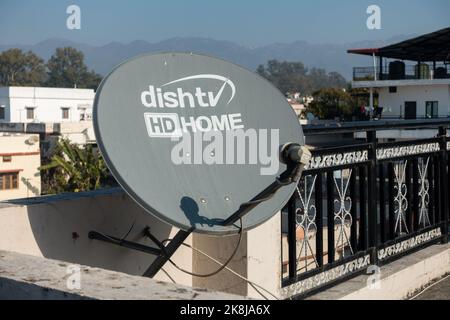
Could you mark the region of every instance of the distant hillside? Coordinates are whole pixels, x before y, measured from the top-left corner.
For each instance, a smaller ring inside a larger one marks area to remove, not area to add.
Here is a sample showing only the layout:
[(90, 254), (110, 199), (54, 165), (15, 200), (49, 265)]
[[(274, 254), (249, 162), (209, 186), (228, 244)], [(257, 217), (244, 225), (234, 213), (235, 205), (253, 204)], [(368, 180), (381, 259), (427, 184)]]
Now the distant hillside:
[(338, 72), (350, 80), (353, 66), (363, 66), (372, 64), (367, 57), (362, 57), (346, 54), (347, 49), (362, 47), (378, 47), (404, 40), (407, 36), (399, 36), (385, 41), (369, 42), (369, 41), (344, 44), (340, 45), (332, 44), (312, 44), (302, 41), (298, 41), (290, 43), (277, 43), (255, 48), (244, 47), (228, 41), (221, 41), (204, 38), (174, 38), (155, 43), (137, 40), (126, 44), (115, 42), (102, 46), (94, 46), (70, 41), (63, 39), (49, 39), (33, 45), (0, 45), (0, 52), (10, 48), (20, 48), (24, 50), (31, 50), (47, 60), (54, 52), (56, 47), (72, 46), (84, 52), (87, 65), (98, 73), (105, 75), (116, 65), (128, 58), (147, 52), (176, 51), (184, 51), (207, 54), (225, 59), (255, 71), (259, 64), (263, 64), (272, 59), (303, 62), (308, 67), (322, 68), (329, 72), (334, 71)]

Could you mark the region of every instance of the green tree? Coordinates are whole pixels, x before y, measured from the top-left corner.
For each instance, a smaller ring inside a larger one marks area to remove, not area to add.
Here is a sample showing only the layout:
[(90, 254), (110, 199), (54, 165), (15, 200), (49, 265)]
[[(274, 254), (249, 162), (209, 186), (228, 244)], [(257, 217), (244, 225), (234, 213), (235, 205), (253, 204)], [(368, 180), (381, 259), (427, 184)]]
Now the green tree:
[(71, 88), (75, 87), (80, 88), (87, 88), (96, 89), (101, 81), (102, 77), (93, 71), (89, 71), (84, 62), (84, 54), (72, 47), (66, 47), (64, 48), (57, 48), (55, 53), (49, 60), (47, 64), (48, 74), (48, 79), (45, 85), (52, 87), (64, 87)]
[(43, 60), (31, 51), (25, 53), (19, 49), (11, 49), (0, 53), (0, 86), (38, 86), (42, 85), (46, 78), (45, 65)]
[(95, 152), (91, 145), (87, 145), (83, 148), (71, 143), (67, 140), (60, 140), (57, 145), (50, 159), (40, 168), (43, 185), (43, 194), (55, 194), (63, 192), (79, 192), (93, 190), (112, 184), (112, 179), (103, 159), (97, 150)]
[(102, 80), (102, 76), (96, 73), (92, 70), (85, 74), (84, 83), (84, 87), (96, 90)]
[(260, 65), (257, 70), (257, 73), (271, 82), (283, 93), (286, 94), (290, 92), (297, 92), (303, 89), (306, 79), (307, 70), (304, 65), (300, 62), (280, 62), (276, 60), (271, 60), (267, 62), (267, 66)]
[(317, 91), (313, 93), (314, 100), (308, 105), (305, 111), (306, 113), (310, 112), (315, 116), (321, 119), (333, 119), (338, 117), (344, 120), (349, 119), (354, 115), (357, 109), (357, 105), (351, 95), (346, 91), (342, 89), (330, 88), (325, 88)]
[(336, 72), (327, 73), (324, 69), (314, 68), (309, 70), (300, 62), (281, 62), (277, 60), (271, 60), (267, 62), (266, 66), (262, 65), (258, 66), (256, 71), (257, 73), (271, 82), (284, 94), (299, 92), (304, 95), (310, 94), (320, 89), (328, 87), (339, 88), (344, 88), (347, 86), (347, 82), (343, 76)]

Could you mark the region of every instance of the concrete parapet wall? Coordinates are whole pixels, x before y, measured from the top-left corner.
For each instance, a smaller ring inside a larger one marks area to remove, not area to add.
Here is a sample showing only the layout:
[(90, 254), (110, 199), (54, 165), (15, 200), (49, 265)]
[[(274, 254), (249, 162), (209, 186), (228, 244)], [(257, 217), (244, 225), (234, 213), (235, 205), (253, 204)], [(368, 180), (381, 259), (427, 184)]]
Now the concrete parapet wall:
[[(127, 240), (134, 241), (151, 246), (155, 246), (151, 241), (143, 237), (142, 232), (145, 226), (149, 226), (154, 234), (160, 239), (172, 238), (178, 230), (160, 221), (143, 210), (120, 189), (112, 189), (93, 192), (64, 194), (54, 196), (15, 200), (0, 204), (0, 250), (10, 251), (85, 265), (126, 273), (132, 275), (142, 275), (155, 258), (154, 256), (94, 240), (88, 239), (88, 233), (93, 230), (119, 238), (123, 237), (129, 232)], [(176, 270), (168, 264), (156, 275), (155, 279), (191, 286), (192, 282), (192, 277)], [(192, 263), (192, 254), (189, 248), (181, 247), (173, 257), (178, 261), (182, 261), (183, 268), (191, 269)], [(191, 244), (191, 236), (185, 242)]]
[(172, 284), (147, 278), (132, 276), (122, 273), (84, 266), (76, 265), (71, 265), (65, 262), (4, 251), (0, 251), (0, 299), (20, 299), (35, 300), (47, 299), (70, 300), (78, 299), (127, 300), (190, 300), (194, 299), (205, 300), (213, 300), (244, 299), (243, 297), (209, 291), (201, 289), (195, 289), (185, 286)]
[[(88, 240), (88, 233), (92, 230), (122, 239), (129, 232), (126, 240), (156, 247), (150, 240), (143, 237), (143, 231), (146, 226), (150, 227), (153, 234), (160, 240), (173, 238), (178, 230), (162, 222), (143, 210), (120, 189), (120, 188), (92, 192), (64, 194), (54, 196), (15, 200), (0, 204), (0, 250), (4, 250), (53, 259), (126, 273), (132, 275), (142, 275), (156, 257), (96, 240)], [(169, 263), (156, 275), (155, 279), (193, 287), (197, 287), (257, 298), (271, 297), (267, 294), (260, 295), (244, 278), (254, 282), (278, 296), (281, 283), (281, 255), (280, 236), (281, 228), (280, 215), (278, 214), (267, 222), (255, 229), (243, 233), (241, 243), (237, 253), (229, 266), (239, 277), (227, 270), (223, 270), (215, 276), (207, 278), (193, 277), (178, 270)], [(193, 233), (185, 242), (223, 263), (229, 258), (236, 245), (237, 236), (214, 237)], [(181, 246), (172, 258), (176, 264), (187, 271), (204, 274), (215, 270), (220, 266), (186, 246)]]

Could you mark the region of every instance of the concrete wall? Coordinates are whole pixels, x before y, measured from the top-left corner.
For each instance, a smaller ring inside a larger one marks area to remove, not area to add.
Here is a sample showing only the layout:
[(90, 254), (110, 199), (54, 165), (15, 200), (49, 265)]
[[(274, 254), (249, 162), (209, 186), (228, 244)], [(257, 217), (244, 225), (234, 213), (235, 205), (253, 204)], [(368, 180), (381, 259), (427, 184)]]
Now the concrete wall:
[[(89, 231), (94, 230), (120, 238), (129, 232), (127, 240), (153, 246), (151, 241), (143, 237), (142, 232), (147, 225), (159, 239), (173, 238), (176, 229), (154, 218), (139, 207), (120, 189), (19, 200), (0, 203), (0, 250), (13, 252), (63, 261), (59, 266), (67, 267), (67, 262), (121, 272), (131, 275), (142, 275), (155, 257), (87, 238)], [(223, 270), (215, 276), (205, 278), (186, 275), (167, 263), (154, 279), (178, 284), (247, 296), (257, 299), (281, 297), (281, 215), (277, 214), (264, 224), (243, 234), (237, 254), (228, 266), (237, 276), (228, 270)], [(316, 295), (311, 299), (403, 299), (432, 280), (450, 271), (450, 248), (446, 244), (425, 249), (382, 267), (381, 272), (381, 290), (369, 290), (367, 286), (368, 275), (358, 277)], [(238, 236), (216, 237), (194, 234), (187, 239), (185, 243), (223, 263), (228, 259), (236, 246)], [(182, 268), (191, 272), (203, 274), (216, 270), (218, 266), (200, 253), (182, 245), (173, 257), (173, 261)], [(8, 267), (5, 285), (31, 286), (30, 281), (21, 281), (19, 275), (22, 271), (39, 271), (44, 261), (18, 256), (18, 260), (28, 259), (26, 264), (15, 262), (15, 266), (23, 266), (24, 270), (19, 267)], [(53, 284), (62, 284), (50, 277), (48, 270), (43, 277), (34, 276), (41, 289), (33, 287), (37, 294), (43, 291), (41, 287), (50, 286), (51, 290), (56, 289)], [(104, 283), (98, 286), (107, 290), (117, 285), (128, 289), (130, 297), (134, 291), (116, 281), (120, 276), (106, 277)], [(2, 288), (4, 257), (10, 255), (0, 252), (0, 297)], [(254, 286), (240, 277), (245, 278), (259, 286)]]
[(46, 156), (50, 155), (59, 139), (65, 139), (69, 140), (72, 144), (83, 145), (96, 143), (96, 139), (95, 134), (93, 129), (93, 125), (92, 121), (82, 121), (84, 122), (62, 123), (58, 123), (58, 130), (57, 135), (53, 134), (49, 134), (45, 136), (44, 141), (48, 142), (49, 149), (42, 156)]
[[(96, 139), (92, 121), (70, 122), (58, 122), (52, 123), (48, 122), (42, 123), (2, 123), (0, 120), (0, 132), (11, 133), (27, 133), (40, 134), (42, 142), (50, 142), (51, 146), (60, 137), (70, 140), (73, 143), (83, 145), (89, 143), (95, 143)], [(40, 150), (43, 151), (43, 156), (46, 156), (46, 150)]]
[[(65, 262), (26, 255), (10, 252), (0, 251), (0, 300), (20, 299), (33, 300), (51, 299), (55, 300), (77, 300), (81, 299), (124, 300), (207, 300), (240, 300), (244, 297), (192, 288), (186, 286), (171, 284), (146, 278), (79, 265), (71, 265)], [(168, 315), (178, 315), (179, 311), (175, 310), (167, 310)]]
[[(152, 245), (151, 241), (143, 238), (142, 233), (145, 226), (150, 226), (154, 234), (160, 239), (166, 239), (174, 236), (178, 230), (166, 224), (161, 222), (147, 213), (131, 200), (121, 190), (113, 189), (109, 191), (80, 194), (71, 194), (47, 197), (41, 197), (34, 200), (18, 200), (0, 204), (0, 250), (10, 251), (96, 267), (127, 273), (133, 275), (142, 275), (154, 259), (153, 256), (93, 240), (88, 239), (88, 232), (93, 230), (121, 238), (134, 226), (126, 240), (141, 242), (147, 245)], [(161, 272), (157, 275), (157, 279), (191, 286), (193, 278), (177, 271), (170, 265), (166, 265), (164, 269), (167, 273)], [(187, 248), (180, 248), (174, 257), (184, 268), (191, 269), (192, 259), (192, 252)], [(192, 243), (190, 237), (186, 243)]]
[[(0, 105), (5, 105), (6, 117), (2, 122), (80, 122), (80, 113), (85, 113), (90, 117), (92, 113), (93, 100), (95, 95), (94, 90), (90, 89), (52, 88), (30, 87), (5, 87), (0, 89)], [(26, 112), (26, 107), (34, 107), (34, 113), (35, 119), (27, 119)], [(62, 117), (62, 108), (69, 108), (69, 119), (63, 119)]]
[[(11, 251), (123, 272), (133, 275), (142, 275), (154, 258), (150, 255), (88, 239), (88, 232), (93, 230), (121, 238), (131, 229), (127, 240), (153, 246), (151, 241), (142, 236), (143, 229), (148, 225), (159, 240), (171, 238), (177, 233), (176, 229), (158, 220), (138, 207), (120, 188), (80, 194), (68, 194), (24, 200), (18, 200), (0, 204), (0, 250)], [(280, 214), (261, 226), (243, 234), (241, 244), (236, 255), (228, 266), (234, 271), (277, 295), (281, 282)], [(164, 270), (157, 274), (156, 279), (191, 286), (260, 298), (263, 298), (252, 286), (227, 270), (222, 270), (218, 275), (208, 278), (193, 277), (176, 270), (171, 264), (166, 264)], [(184, 242), (202, 251), (224, 263), (235, 248), (237, 236), (222, 237), (220, 238), (194, 234)], [(181, 246), (172, 259), (182, 268), (192, 272), (203, 274), (217, 269), (218, 265), (187, 247)], [(266, 292), (265, 296), (270, 297)]]
[(377, 89), (379, 96), (379, 105), (384, 108), (383, 113), (383, 117), (395, 117), (404, 116), (405, 112), (405, 102), (410, 101), (412, 102), (417, 101), (417, 117), (425, 117), (426, 113), (426, 101), (439, 101), (438, 111), (440, 117), (447, 117), (450, 113), (450, 85), (429, 85), (427, 86), (398, 86), (396, 93), (389, 93), (389, 87), (385, 87)]
[[(18, 172), (18, 189), (4, 190), (0, 190), (0, 201), (10, 199), (32, 197), (40, 195), (41, 191), (41, 182), (40, 173), (38, 169), (41, 165), (39, 135), (23, 134), (18, 133), (8, 134), (0, 132), (0, 173), (13, 172)], [(10, 162), (6, 162), (4, 157), (12, 158)]]
[[(257, 285), (246, 282), (229, 271), (225, 270), (212, 277), (204, 278), (194, 278), (193, 283), (194, 287), (199, 287), (246, 296), (259, 299), (266, 298), (273, 299), (270, 293), (278, 297), (281, 284), (281, 223), (280, 219), (281, 215), (277, 214), (271, 219), (262, 225), (243, 234), (240, 247), (235, 257), (229, 265), (232, 270)], [(215, 259), (221, 262), (225, 262), (229, 258), (235, 247), (239, 237), (238, 235), (219, 238), (195, 234), (193, 238), (193, 244), (195, 248), (207, 253)], [(193, 261), (193, 271), (202, 274), (208, 273), (217, 269), (218, 265), (199, 253), (194, 252)]]

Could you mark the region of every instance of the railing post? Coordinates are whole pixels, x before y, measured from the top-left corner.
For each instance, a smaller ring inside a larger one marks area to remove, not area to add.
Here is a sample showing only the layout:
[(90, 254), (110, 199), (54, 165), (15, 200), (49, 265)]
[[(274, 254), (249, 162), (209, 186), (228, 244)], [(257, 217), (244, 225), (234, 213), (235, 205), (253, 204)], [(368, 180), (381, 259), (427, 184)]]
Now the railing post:
[(367, 131), (367, 142), (371, 144), (368, 153), (368, 158), (370, 162), (368, 166), (368, 229), (369, 247), (372, 252), (372, 263), (375, 264), (377, 263), (377, 259), (376, 250), (378, 243), (377, 231), (378, 227), (378, 222), (377, 215), (378, 217), (377, 192), (377, 161), (376, 152), (377, 146), (376, 131)]
[(442, 232), (445, 236), (442, 242), (444, 244), (448, 242), (448, 230), (449, 226), (448, 222), (449, 218), (448, 193), (448, 174), (447, 169), (448, 165), (447, 144), (447, 127), (443, 126), (439, 128), (440, 148), (440, 162), (441, 174), (439, 178), (441, 180), (440, 184), (441, 188), (439, 191), (441, 195), (441, 223), (443, 219), (444, 231)]
[[(389, 162), (388, 164), (388, 168), (389, 186), (388, 185), (389, 194), (388, 198), (389, 204), (389, 213), (388, 217), (389, 223), (389, 235), (388, 239), (390, 240), (394, 240), (395, 238), (395, 214), (394, 193), (395, 177), (394, 166), (393, 162)], [(430, 183), (430, 191), (432, 191), (432, 186)], [(430, 200), (434, 199), (430, 195)], [(431, 200), (430, 203), (430, 207), (432, 207), (431, 204)], [(432, 170), (429, 171), (432, 172)]]
[(413, 199), (412, 208), (413, 206), (412, 224), (411, 231), (414, 232), (419, 230), (419, 197), (419, 180), (418, 163), (418, 158), (414, 158), (412, 162), (413, 173), (413, 188), (412, 186), (413, 194)]
[(327, 194), (327, 230), (328, 242), (327, 246), (328, 258), (328, 264), (335, 262), (335, 237), (334, 206), (334, 183), (333, 185), (334, 177), (334, 171), (330, 169), (327, 173), (327, 180), (326, 184)]
[(297, 238), (296, 233), (297, 229), (296, 208), (297, 210), (296, 204), (297, 194), (295, 191), (288, 203), (288, 256), (289, 260), (288, 269), (289, 279), (295, 279), (297, 276), (297, 252), (296, 248), (297, 244)]
[(366, 186), (367, 186), (366, 182), (366, 178), (367, 174), (366, 165), (359, 166), (359, 186), (360, 200), (359, 198), (360, 206), (360, 213), (359, 230), (358, 251), (367, 251), (369, 247), (368, 242), (368, 228), (367, 215), (368, 217), (367, 209)]
[(324, 264), (323, 259), (324, 256), (323, 251), (323, 189), (322, 191), (323, 183), (323, 174), (319, 172), (316, 179), (315, 194), (316, 216), (316, 225), (317, 229), (316, 240), (316, 256), (318, 267), (322, 268)]

